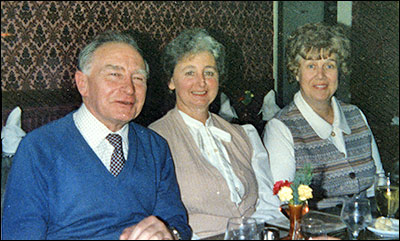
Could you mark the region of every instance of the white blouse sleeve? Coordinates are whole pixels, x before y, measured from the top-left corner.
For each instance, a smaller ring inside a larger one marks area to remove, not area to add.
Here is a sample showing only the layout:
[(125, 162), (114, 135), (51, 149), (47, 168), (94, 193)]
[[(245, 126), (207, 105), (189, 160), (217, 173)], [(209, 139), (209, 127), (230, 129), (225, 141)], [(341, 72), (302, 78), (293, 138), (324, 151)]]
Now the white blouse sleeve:
[(372, 132), (365, 116), (361, 110), (360, 109), (360, 113), (364, 120), (369, 130), (370, 130), (372, 139), (371, 142), (372, 157), (375, 163), (376, 168), (376, 172), (377, 174), (381, 174), (384, 173), (384, 169), (383, 169), (380, 156), (376, 142)]
[(258, 186), (258, 190), (259, 198), (256, 205), (256, 211), (251, 217), (256, 218), (262, 219), (266, 221), (274, 218), (278, 218), (283, 217), (283, 214), (279, 211), (280, 201), (278, 197), (274, 195), (272, 191), (273, 187), (273, 182), (269, 162), (268, 153), (265, 148), (257, 131), (253, 125), (247, 124), (242, 126), (249, 138), (253, 149), (252, 162), (252, 166), (257, 180)]
[[(366, 118), (362, 111), (360, 109), (360, 113), (365, 122), (365, 123), (370, 131), (371, 135), (371, 147), (372, 157), (374, 161), (376, 168), (376, 174), (381, 174), (385, 173), (385, 172), (382, 165), (380, 156), (378, 148), (374, 137)], [(366, 192), (368, 198), (375, 195), (374, 188), (374, 184), (372, 187), (368, 188)]]
[(264, 130), (263, 139), (264, 144), (268, 152), (270, 161), (270, 167), (272, 175), (274, 182), (282, 180), (287, 180), (291, 181), (294, 179), (296, 168), (294, 153), (294, 144), (292, 135), (289, 129), (284, 123), (277, 119), (273, 118), (266, 125)]

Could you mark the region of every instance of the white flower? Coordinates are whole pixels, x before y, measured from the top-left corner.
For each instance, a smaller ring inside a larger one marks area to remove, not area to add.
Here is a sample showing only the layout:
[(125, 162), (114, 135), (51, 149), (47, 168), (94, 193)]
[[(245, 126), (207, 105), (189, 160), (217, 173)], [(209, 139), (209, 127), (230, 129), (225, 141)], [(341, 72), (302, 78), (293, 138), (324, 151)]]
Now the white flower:
[(313, 197), (312, 193), (312, 189), (307, 185), (300, 184), (298, 188), (299, 198), (302, 201), (306, 201), (306, 200), (311, 198)]
[(279, 198), (282, 202), (289, 201), (292, 199), (293, 199), (293, 194), (292, 196), (293, 192), (292, 189), (289, 187), (284, 186), (284, 187), (281, 188), (278, 193)]

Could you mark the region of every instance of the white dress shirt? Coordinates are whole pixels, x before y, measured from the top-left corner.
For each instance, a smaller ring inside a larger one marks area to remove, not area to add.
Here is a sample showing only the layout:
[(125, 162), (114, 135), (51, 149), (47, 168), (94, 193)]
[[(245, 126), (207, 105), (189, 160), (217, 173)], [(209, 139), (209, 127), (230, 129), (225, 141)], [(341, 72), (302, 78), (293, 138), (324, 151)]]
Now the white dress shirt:
[[(205, 125), (199, 121), (192, 118), (179, 110), (179, 112), (185, 122), (189, 127), (190, 132), (204, 157), (219, 171), (226, 181), (231, 193), (231, 201), (239, 204), (244, 193), (244, 186), (235, 174), (231, 166), (231, 161), (222, 141), (230, 142), (232, 138), (230, 134), (214, 126), (211, 117), (208, 118)], [(251, 164), (255, 173), (259, 191), (258, 192), (259, 198), (256, 205), (256, 211), (252, 216), (255, 218), (260, 218), (266, 220), (284, 216), (279, 212), (278, 208), (280, 204), (278, 197), (273, 195), (272, 190), (273, 186), (272, 177), (269, 167), (269, 163), (268, 154), (257, 131), (253, 125), (248, 124), (242, 126), (249, 138), (253, 149)]]
[(111, 158), (114, 148), (111, 144), (106, 138), (107, 135), (111, 133), (114, 134), (119, 134), (122, 138), (122, 144), (123, 152), (125, 160), (127, 160), (129, 143), (128, 142), (128, 135), (129, 127), (126, 123), (120, 130), (116, 132), (112, 132), (91, 113), (83, 103), (80, 108), (73, 114), (73, 119), (78, 129), (88, 144), (99, 158), (106, 168), (110, 171), (110, 164)]
[[(296, 169), (296, 163), (294, 153), (294, 144), (292, 135), (289, 129), (284, 123), (273, 117), (266, 125), (263, 136), (263, 140), (269, 154), (272, 174), (274, 182), (281, 180), (286, 180), (293, 181)], [(321, 139), (327, 139), (333, 143), (336, 148), (346, 156), (347, 154), (343, 133), (350, 134), (351, 130), (348, 125), (343, 112), (336, 98), (333, 96), (331, 101), (334, 114), (334, 119), (332, 125), (316, 114), (304, 99), (300, 91), (298, 91), (294, 97), (294, 102), (303, 116), (312, 128)], [(371, 131), (372, 139), (372, 157), (375, 163), (376, 169), (376, 173), (384, 173), (377, 145)], [(373, 188), (370, 188), (367, 192), (368, 197), (373, 195)], [(370, 128), (363, 113), (361, 111), (361, 114), (368, 128)]]

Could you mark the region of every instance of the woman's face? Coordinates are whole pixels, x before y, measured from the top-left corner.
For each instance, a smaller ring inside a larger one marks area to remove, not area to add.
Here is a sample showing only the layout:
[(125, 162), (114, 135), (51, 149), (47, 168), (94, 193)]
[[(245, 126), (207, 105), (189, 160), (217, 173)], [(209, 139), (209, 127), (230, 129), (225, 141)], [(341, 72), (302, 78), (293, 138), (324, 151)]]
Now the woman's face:
[(328, 57), (329, 58), (314, 60), (306, 60), (301, 57), (299, 71), (296, 78), (300, 85), (300, 89), (303, 97), (307, 103), (313, 106), (313, 104), (330, 103), (331, 98), (337, 90), (338, 84), (338, 69), (335, 54)]
[(198, 53), (186, 56), (178, 62), (175, 67), (173, 75), (169, 84), (169, 88), (176, 91), (176, 104), (178, 109), (191, 116), (195, 116), (191, 113), (208, 112), (209, 105), (213, 102), (217, 95), (218, 91), (219, 78), (215, 58), (209, 51), (203, 51)]

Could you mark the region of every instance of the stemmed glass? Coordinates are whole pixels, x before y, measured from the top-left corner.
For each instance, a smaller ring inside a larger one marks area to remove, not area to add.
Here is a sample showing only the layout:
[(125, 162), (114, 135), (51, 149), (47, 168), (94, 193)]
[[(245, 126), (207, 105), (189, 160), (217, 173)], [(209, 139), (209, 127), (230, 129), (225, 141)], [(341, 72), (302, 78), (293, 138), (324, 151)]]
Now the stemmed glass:
[(348, 229), (350, 234), (350, 239), (357, 240), (360, 231), (366, 228), (372, 221), (371, 208), (369, 200), (358, 197), (360, 196), (356, 196), (348, 200), (344, 201), (340, 216), (341, 220), (345, 223)]
[(257, 224), (255, 219), (246, 217), (239, 217), (235, 218), (229, 218), (226, 231), (225, 234), (224, 240), (255, 240), (259, 239), (259, 235), (257, 229)]
[(385, 176), (384, 174), (377, 174), (375, 177), (375, 196), (377, 208), (381, 215), (386, 216), (386, 218), (393, 218), (399, 207), (399, 184), (392, 179), (389, 172), (389, 176)]
[(306, 215), (302, 217), (300, 227), (301, 225), (301, 234), (307, 241), (309, 238), (321, 236), (326, 236), (327, 234), (324, 222), (314, 217), (311, 217), (307, 215)]

